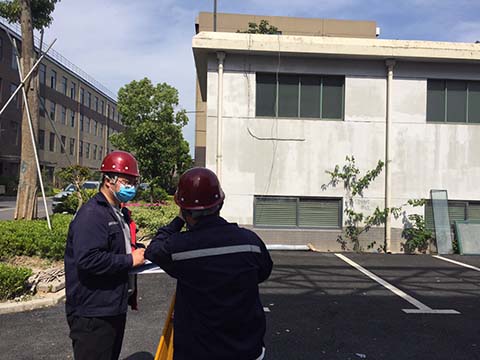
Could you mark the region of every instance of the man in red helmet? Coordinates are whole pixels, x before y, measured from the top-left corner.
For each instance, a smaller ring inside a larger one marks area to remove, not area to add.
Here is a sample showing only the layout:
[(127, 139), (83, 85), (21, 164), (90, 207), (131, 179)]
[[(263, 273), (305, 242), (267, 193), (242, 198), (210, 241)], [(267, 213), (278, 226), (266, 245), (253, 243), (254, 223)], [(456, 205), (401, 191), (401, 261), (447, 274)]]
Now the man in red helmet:
[(120, 354), (125, 327), (129, 289), (129, 270), (144, 263), (144, 249), (132, 249), (132, 241), (127, 214), (121, 211), (121, 204), (134, 198), (139, 177), (137, 161), (132, 154), (122, 151), (113, 151), (103, 159), (100, 171), (103, 175), (99, 192), (81, 207), (70, 224), (64, 256), (66, 280), (66, 314), (70, 330), (75, 360), (117, 360)]
[[(265, 245), (256, 234), (233, 223), (229, 223), (219, 215), (225, 197), (215, 173), (205, 168), (194, 168), (187, 171), (181, 176), (174, 199), (180, 209), (180, 214), (167, 226), (160, 228), (145, 252), (145, 257), (158, 265), (177, 281), (174, 323), (174, 360), (246, 360), (263, 359), (265, 350), (263, 339), (266, 327), (265, 314), (260, 300), (258, 285), (269, 277), (273, 264)], [(187, 231), (180, 232), (186, 222)]]

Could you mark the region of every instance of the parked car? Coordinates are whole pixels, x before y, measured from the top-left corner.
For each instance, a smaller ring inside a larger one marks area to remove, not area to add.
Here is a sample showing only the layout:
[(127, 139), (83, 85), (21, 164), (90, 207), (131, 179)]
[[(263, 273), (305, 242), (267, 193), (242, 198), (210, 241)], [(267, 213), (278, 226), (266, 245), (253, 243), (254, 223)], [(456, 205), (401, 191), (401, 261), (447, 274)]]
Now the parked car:
[[(77, 191), (77, 187), (73, 184), (69, 184), (60, 192), (54, 196), (53, 195), (52, 202), (52, 209), (53, 213), (57, 212), (57, 208), (59, 204), (60, 204), (69, 196), (74, 192)], [(98, 181), (86, 181), (81, 186), (83, 190), (89, 189), (94, 190), (99, 188), (100, 182)]]

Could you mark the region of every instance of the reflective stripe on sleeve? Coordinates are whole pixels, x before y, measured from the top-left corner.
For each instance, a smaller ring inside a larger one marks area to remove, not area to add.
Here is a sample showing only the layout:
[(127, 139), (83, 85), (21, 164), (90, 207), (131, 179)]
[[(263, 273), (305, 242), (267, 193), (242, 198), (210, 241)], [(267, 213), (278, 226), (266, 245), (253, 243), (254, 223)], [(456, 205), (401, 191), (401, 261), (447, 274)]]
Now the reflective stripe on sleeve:
[(256, 245), (237, 245), (235, 246), (227, 246), (223, 247), (209, 248), (187, 251), (172, 254), (172, 260), (174, 261), (198, 258), (209, 256), (214, 256), (221, 255), (238, 253), (247, 252), (261, 253), (260, 247)]

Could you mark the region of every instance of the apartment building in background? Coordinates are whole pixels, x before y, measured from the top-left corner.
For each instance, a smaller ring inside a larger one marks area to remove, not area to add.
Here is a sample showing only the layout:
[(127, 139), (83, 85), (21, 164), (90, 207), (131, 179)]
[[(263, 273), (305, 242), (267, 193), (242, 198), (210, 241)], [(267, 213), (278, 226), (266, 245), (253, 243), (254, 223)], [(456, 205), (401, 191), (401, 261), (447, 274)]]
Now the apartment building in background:
[[(106, 88), (57, 52), (51, 49), (38, 67), (40, 113), (38, 134), (36, 134), (37, 148), (42, 171), (47, 181), (54, 181), (55, 171), (73, 164), (78, 164), (93, 169), (98, 169), (103, 158), (112, 148), (108, 138), (111, 134), (122, 131), (123, 127), (116, 106), (116, 97)], [(20, 92), (0, 117), (0, 176), (18, 177), (21, 151), (22, 96)], [(21, 50), (21, 39), (19, 27), (7, 23), (4, 19), (0, 19), (0, 105), (4, 105), (19, 83), (17, 65), (13, 48), (7, 33), (17, 40), (17, 47)], [(38, 51), (39, 42), (36, 38), (36, 46)], [(46, 49), (46, 43), (42, 47)]]
[[(410, 214), (424, 215), (428, 226), (433, 227), (431, 203), (418, 207), (404, 206), (409, 199), (430, 199), (430, 190), (447, 190), (449, 220), (480, 220), (480, 189), (477, 185), (480, 172), (480, 44), (379, 39), (375, 22), (361, 22), (222, 14), (217, 14), (217, 32), (212, 32), (213, 15), (201, 13), (196, 24), (197, 31), (192, 44), (197, 74), (197, 103), (195, 150), (196, 164), (204, 165), (218, 173), (227, 196), (222, 213), (228, 219), (253, 229), (268, 243), (300, 245), (311, 243), (323, 251), (341, 251), (341, 245), (337, 240), (346, 222), (343, 212), (346, 194), (342, 186), (323, 188), (331, 180), (326, 171), (345, 163), (345, 157), (353, 155), (362, 171), (373, 169), (379, 160), (385, 161), (387, 147), (389, 151), (389, 178), (384, 170), (355, 203), (357, 210), (369, 216), (377, 206), (384, 208), (389, 198), (390, 207), (403, 206), (404, 215), (391, 221), (390, 251), (402, 252), (402, 231), (408, 222), (406, 217)], [(271, 35), (236, 33), (247, 28), (249, 22), (259, 23), (262, 18), (278, 28), (281, 34)], [(367, 232), (368, 240), (381, 245), (385, 241), (386, 228), (380, 227)]]

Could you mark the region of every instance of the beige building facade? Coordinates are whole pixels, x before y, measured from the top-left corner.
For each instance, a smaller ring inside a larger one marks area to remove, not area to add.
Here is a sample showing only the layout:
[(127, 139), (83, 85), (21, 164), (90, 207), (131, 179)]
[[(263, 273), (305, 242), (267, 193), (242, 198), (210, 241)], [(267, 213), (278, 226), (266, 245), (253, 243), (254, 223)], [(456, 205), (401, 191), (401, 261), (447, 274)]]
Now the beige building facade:
[[(343, 186), (323, 188), (331, 179), (326, 172), (344, 164), (346, 156), (354, 156), (362, 172), (374, 168), (379, 160), (389, 162), (389, 177), (386, 168), (365, 192), (365, 197), (355, 199), (355, 209), (369, 215), (378, 208), (403, 206), (402, 216), (391, 220), (389, 251), (403, 252), (402, 230), (408, 225), (408, 214), (421, 214), (432, 225), (431, 205), (412, 207), (405, 205), (410, 199), (430, 199), (430, 190), (447, 190), (449, 220), (480, 220), (480, 191), (474, 180), (480, 177), (480, 52), (480, 44), (395, 40), (360, 37), (243, 34), (231, 32), (200, 32), (193, 39), (193, 49), (197, 71), (198, 91), (205, 114), (205, 124), (200, 121), (204, 134), (197, 130), (197, 144), (205, 145), (205, 165), (219, 174), (227, 196), (222, 213), (230, 220), (254, 229), (267, 243), (298, 245), (312, 244), (324, 251), (342, 251), (341, 244), (337, 241), (346, 220), (343, 214), (346, 196)], [(374, 251), (383, 244), (387, 230), (381, 227), (369, 231), (362, 240), (365, 250), (367, 244), (375, 241)]]

